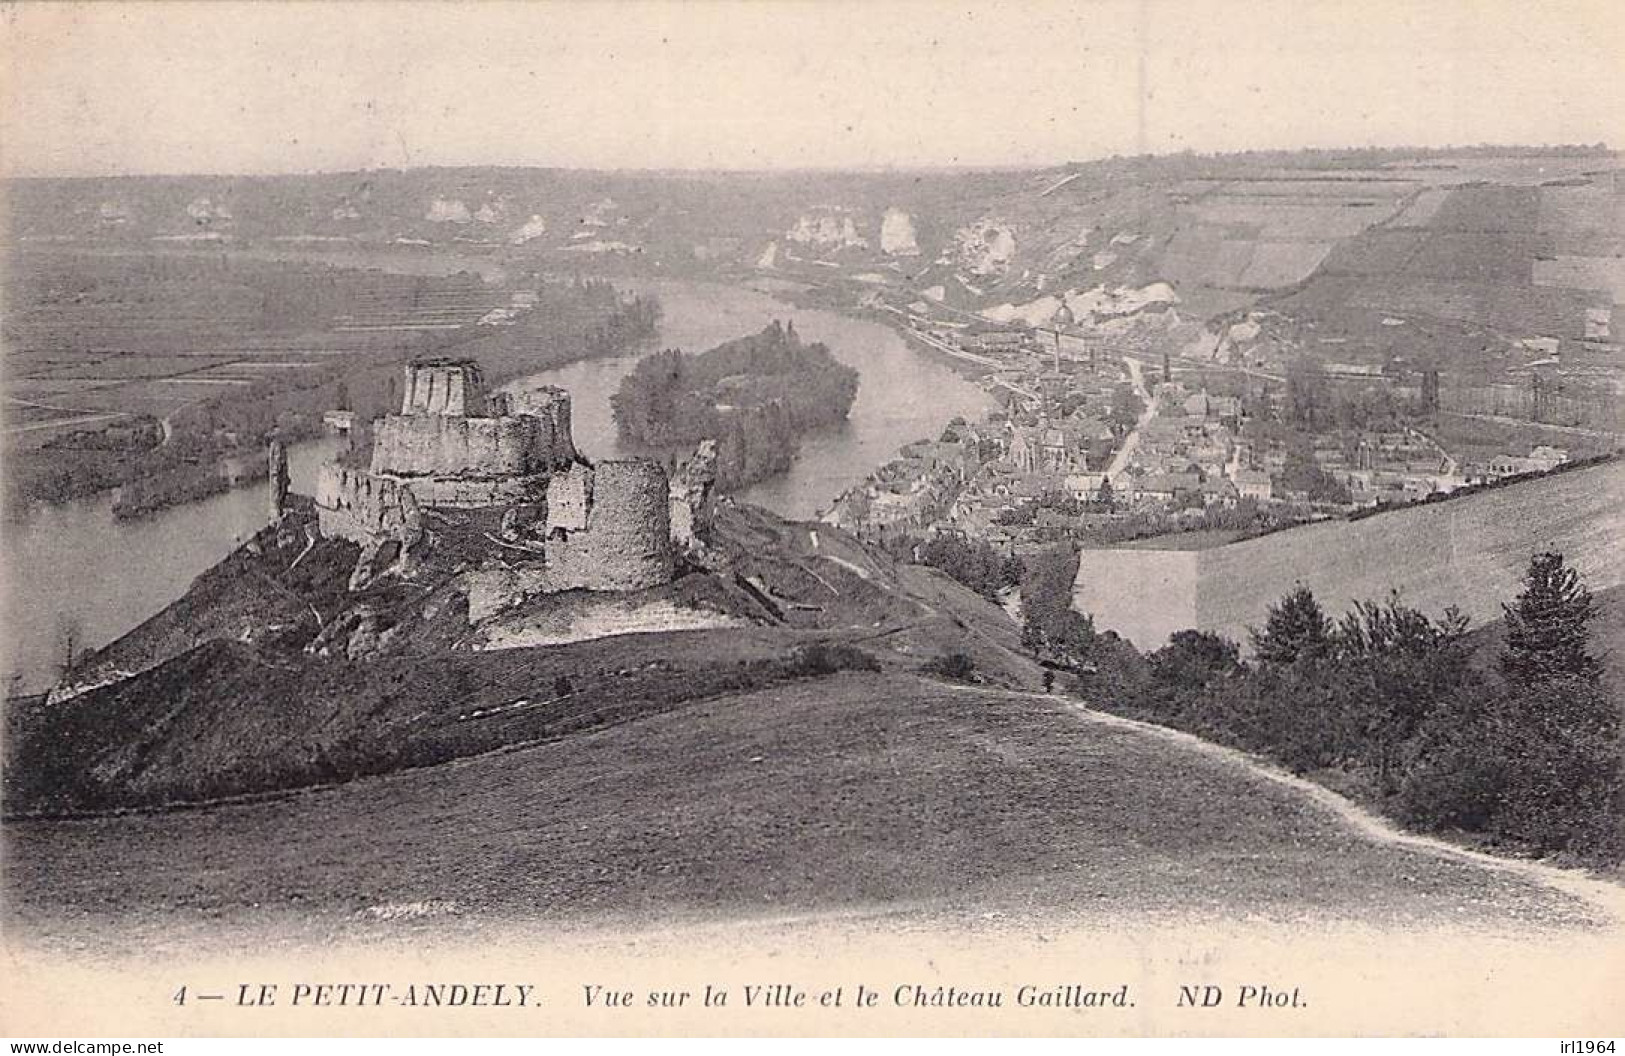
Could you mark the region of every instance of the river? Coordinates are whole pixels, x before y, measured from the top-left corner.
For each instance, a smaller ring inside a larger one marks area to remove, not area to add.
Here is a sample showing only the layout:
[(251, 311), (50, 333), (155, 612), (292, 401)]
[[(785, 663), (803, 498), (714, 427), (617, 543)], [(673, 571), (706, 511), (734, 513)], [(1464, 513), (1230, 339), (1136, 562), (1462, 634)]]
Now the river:
[[(664, 310), (658, 338), (638, 354), (574, 363), (515, 383), (560, 385), (571, 391), (577, 448), (592, 459), (621, 457), (608, 399), (637, 360), (653, 348), (678, 347), (694, 353), (762, 328), (774, 319), (791, 320), (804, 339), (826, 342), (838, 359), (860, 371), (860, 389), (845, 426), (807, 438), (789, 473), (741, 492), (739, 497), (794, 519), (811, 518), (909, 441), (937, 435), (953, 416), (978, 417), (990, 404), (982, 390), (940, 359), (915, 348), (889, 327), (827, 311), (796, 308), (752, 289), (697, 281), (621, 281), (617, 284), (656, 294)], [(47, 687), (60, 660), (61, 628), (75, 624), (84, 647), (96, 648), (123, 634), (183, 594), (195, 576), (217, 562), (266, 523), (264, 482), (131, 521), (113, 520), (110, 496), (35, 509), (23, 520), (4, 525), (3, 569), (7, 607), (0, 670), (20, 675), (12, 690)], [(296, 445), (289, 454), (293, 490), (310, 493), (318, 464), (334, 449), (329, 440)]]

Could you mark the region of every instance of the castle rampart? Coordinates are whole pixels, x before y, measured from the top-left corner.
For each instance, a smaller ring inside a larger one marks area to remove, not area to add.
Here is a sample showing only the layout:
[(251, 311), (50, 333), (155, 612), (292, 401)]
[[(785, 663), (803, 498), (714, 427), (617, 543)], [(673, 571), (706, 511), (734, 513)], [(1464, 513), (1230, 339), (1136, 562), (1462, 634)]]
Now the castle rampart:
[(325, 537), (344, 538), (364, 546), (382, 537), (411, 538), (421, 531), (421, 517), (414, 495), (391, 480), (376, 477), (362, 471), (329, 463), (320, 467), (315, 498), (320, 533)]
[(393, 416), (380, 420), (374, 428), (374, 448), (371, 467), (374, 473), (400, 477), (430, 476), (487, 478), (549, 472), (569, 464), (574, 454), (567, 428), (561, 438), (553, 421), (525, 415), (499, 417)]

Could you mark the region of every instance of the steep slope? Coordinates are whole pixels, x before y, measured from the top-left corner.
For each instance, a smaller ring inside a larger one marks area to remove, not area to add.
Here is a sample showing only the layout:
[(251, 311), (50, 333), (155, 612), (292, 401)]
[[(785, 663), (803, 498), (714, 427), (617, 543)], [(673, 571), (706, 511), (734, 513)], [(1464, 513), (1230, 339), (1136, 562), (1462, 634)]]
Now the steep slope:
[(903, 567), (829, 526), (788, 523), (758, 508), (723, 503), (703, 559), (667, 586), (612, 594), (574, 591), (473, 606), (467, 570), (477, 562), (512, 558), (492, 541), (495, 524), (437, 521), (436, 540), (417, 569), (352, 591), (345, 589), (357, 548), (341, 541), (314, 541), (296, 515), (265, 531), (198, 579), (188, 594), (84, 663), (74, 685), (59, 691), (48, 705), (8, 709), (4, 807), (9, 813), (50, 814), (195, 802), (333, 783), (558, 738), (646, 716), (698, 699), (857, 669), (917, 670), (951, 652), (968, 655), (980, 680), (999, 685), (1035, 685), (1038, 669), (1018, 652), (1017, 628), (997, 606), (931, 570)]

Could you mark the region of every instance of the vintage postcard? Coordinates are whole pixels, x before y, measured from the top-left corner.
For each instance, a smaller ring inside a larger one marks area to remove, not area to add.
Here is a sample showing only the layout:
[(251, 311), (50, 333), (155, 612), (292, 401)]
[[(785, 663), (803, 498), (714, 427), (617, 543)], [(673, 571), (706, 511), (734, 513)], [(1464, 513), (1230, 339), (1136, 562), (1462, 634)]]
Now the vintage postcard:
[(1616, 1036), (1625, 1031), (1625, 311), (1625, 16), (1611, 3), (1217, 1), (340, 3), (29, 3), (0, 5), (0, 322), (4, 388), (0, 1034), (15, 1037), (590, 1035)]

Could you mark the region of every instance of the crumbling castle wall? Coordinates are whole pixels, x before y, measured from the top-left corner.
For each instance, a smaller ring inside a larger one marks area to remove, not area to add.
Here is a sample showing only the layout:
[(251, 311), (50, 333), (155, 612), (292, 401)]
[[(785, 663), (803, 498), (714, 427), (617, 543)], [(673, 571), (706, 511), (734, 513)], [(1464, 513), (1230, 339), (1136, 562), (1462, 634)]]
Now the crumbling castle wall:
[(500, 394), (507, 414), (532, 417), (541, 421), (552, 451), (551, 458), (558, 463), (568, 462), (577, 458), (578, 454), (573, 444), (571, 397), (567, 390), (554, 386), (540, 386), (535, 388)]
[(560, 530), (566, 533), (587, 530), (593, 485), (594, 470), (583, 463), (574, 463), (567, 471), (553, 475), (547, 493), (547, 517), (546, 526), (549, 536)]
[(323, 537), (347, 539), (364, 546), (381, 537), (391, 537), (405, 542), (414, 541), (422, 530), (421, 514), (415, 499), (408, 489), (390, 480), (335, 464), (321, 466), (318, 478), (315, 499), (319, 527)]
[(567, 423), (561, 434), (553, 421), (523, 414), (492, 418), (462, 418), (443, 416), (391, 416), (376, 423), (372, 472), (404, 476), (463, 476), (488, 477), (546, 472), (567, 464), (575, 455)]
[(411, 484), (418, 500), (429, 506), (475, 507), (535, 502), (545, 493), (548, 475), (571, 464), (577, 457), (571, 433), (571, 407), (568, 393), (552, 386), (515, 394), (486, 395), (478, 368), (470, 363), (440, 362), (409, 365), (402, 412), (375, 423), (372, 474)]
[(675, 492), (658, 462), (640, 459), (587, 464), (577, 454), (571, 434), (571, 400), (565, 389), (546, 387), (487, 395), (478, 365), (466, 360), (430, 360), (408, 364), (401, 412), (375, 423), (370, 473), (330, 464), (322, 469), (315, 498), (322, 535), (353, 540), (364, 548), (350, 586), (356, 590), (393, 567), (403, 567), (424, 537), (418, 506), (470, 508), (509, 507), (505, 531), (516, 536), (522, 531), (520, 510), (546, 503), (547, 515), (539, 559), (499, 574), (470, 573), (470, 612), (483, 612), (535, 593), (570, 590), (631, 591), (665, 584), (673, 578), (672, 509), (679, 505), (684, 546), (693, 544), (706, 521), (715, 451), (706, 452)]
[(715, 439), (704, 439), (699, 445), (694, 455), (672, 479), (669, 487), (670, 527), (673, 544), (681, 551), (693, 553), (703, 548), (709, 536), (714, 515), (714, 487), (717, 469), (717, 445)]
[(268, 502), (270, 518), (273, 524), (281, 520), (286, 510), (290, 480), (286, 445), (281, 440), (271, 440), (268, 449)]

